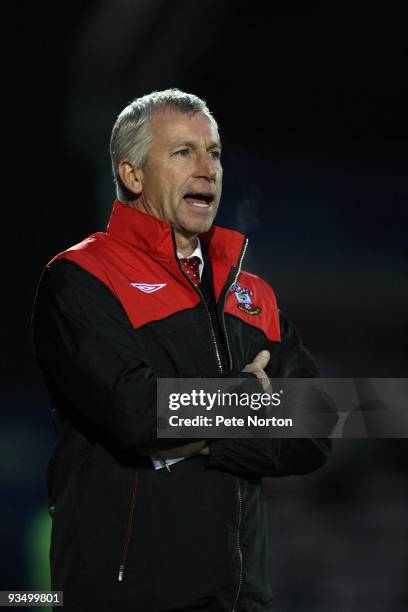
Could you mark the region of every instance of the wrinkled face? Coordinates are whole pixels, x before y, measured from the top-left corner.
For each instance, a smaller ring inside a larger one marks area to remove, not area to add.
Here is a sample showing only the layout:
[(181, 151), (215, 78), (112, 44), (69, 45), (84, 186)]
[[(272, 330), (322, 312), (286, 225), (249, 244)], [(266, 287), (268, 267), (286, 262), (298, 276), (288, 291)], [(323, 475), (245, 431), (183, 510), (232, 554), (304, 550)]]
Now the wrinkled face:
[(174, 225), (177, 232), (187, 237), (191, 237), (208, 230), (212, 224), (217, 211), (221, 195), (222, 183), (222, 168), (220, 160), (221, 149), (218, 131), (209, 118), (204, 113), (187, 114), (173, 110), (165, 110), (153, 114), (151, 125), (154, 137), (148, 149), (147, 161), (141, 172), (141, 190), (140, 199), (146, 211), (150, 214)]

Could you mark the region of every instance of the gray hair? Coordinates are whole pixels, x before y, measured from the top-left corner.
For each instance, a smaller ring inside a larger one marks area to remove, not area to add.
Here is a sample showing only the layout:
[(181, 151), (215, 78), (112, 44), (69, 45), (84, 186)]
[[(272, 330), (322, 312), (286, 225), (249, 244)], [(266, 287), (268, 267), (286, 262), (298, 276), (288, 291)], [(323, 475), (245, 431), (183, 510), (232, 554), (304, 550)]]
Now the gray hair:
[(135, 195), (126, 188), (121, 179), (118, 172), (119, 161), (126, 160), (141, 167), (146, 163), (148, 147), (154, 138), (151, 128), (151, 118), (154, 112), (167, 108), (173, 109), (187, 114), (204, 113), (214, 124), (218, 130), (217, 123), (206, 105), (205, 101), (193, 94), (187, 93), (175, 88), (161, 91), (156, 91), (142, 97), (134, 99), (118, 116), (112, 130), (110, 145), (111, 160), (117, 197), (124, 202), (134, 199)]

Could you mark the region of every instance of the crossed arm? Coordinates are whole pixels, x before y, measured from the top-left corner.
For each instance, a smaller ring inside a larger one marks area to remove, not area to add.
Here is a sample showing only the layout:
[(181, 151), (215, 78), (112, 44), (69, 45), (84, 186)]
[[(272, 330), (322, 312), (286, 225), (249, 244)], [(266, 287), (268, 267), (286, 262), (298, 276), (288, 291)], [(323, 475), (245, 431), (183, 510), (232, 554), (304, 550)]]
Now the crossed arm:
[[(71, 262), (60, 261), (45, 270), (37, 295), (33, 316), (33, 337), (38, 359), (49, 385), (69, 409), (69, 417), (76, 417), (120, 449), (137, 454), (142, 447), (167, 458), (200, 454), (207, 455), (207, 467), (225, 470), (245, 477), (276, 476), (312, 471), (324, 463), (330, 450), (330, 440), (302, 439), (279, 440), (275, 439), (216, 440), (208, 444), (203, 440), (174, 447), (174, 441), (156, 438), (156, 377), (129, 330), (129, 323), (120, 304), (107, 287), (97, 279)], [(313, 369), (310, 365), (299, 370), (299, 362), (309, 364), (307, 354), (293, 335), (284, 330), (286, 339), (281, 346), (282, 365), (277, 376), (315, 376)], [(276, 373), (268, 370), (269, 351), (260, 351), (252, 363), (246, 365), (242, 371), (255, 375), (265, 388), (269, 383), (266, 377)]]

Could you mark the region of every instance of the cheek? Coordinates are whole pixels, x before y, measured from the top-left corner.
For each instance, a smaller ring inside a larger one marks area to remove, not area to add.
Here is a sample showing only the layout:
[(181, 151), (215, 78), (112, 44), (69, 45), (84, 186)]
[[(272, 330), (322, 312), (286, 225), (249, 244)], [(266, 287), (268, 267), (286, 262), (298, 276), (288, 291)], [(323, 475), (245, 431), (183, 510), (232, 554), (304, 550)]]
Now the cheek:
[(161, 173), (160, 177), (161, 183), (162, 181), (163, 187), (167, 193), (173, 193), (177, 192), (180, 188), (181, 180), (180, 173), (172, 169), (167, 168), (166, 170)]
[(158, 173), (153, 188), (159, 200), (162, 207), (167, 208), (172, 201), (172, 183), (170, 179), (166, 176), (161, 173)]
[(173, 172), (170, 176), (166, 177), (166, 186), (168, 195), (172, 198), (172, 202), (177, 203), (180, 201), (187, 190), (188, 179), (185, 175), (180, 172)]

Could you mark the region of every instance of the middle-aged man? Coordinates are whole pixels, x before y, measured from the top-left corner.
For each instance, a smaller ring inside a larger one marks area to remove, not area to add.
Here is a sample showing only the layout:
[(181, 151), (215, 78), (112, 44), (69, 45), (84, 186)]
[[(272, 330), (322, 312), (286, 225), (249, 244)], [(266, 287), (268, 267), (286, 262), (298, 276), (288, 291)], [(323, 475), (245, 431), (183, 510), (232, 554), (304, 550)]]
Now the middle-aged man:
[(137, 98), (119, 114), (111, 136), (111, 156), (118, 196), (106, 232), (98, 232), (56, 256), (45, 268), (38, 290), (33, 317), (33, 339), (54, 407), (53, 414), (59, 437), (47, 470), (50, 514), (53, 520), (50, 558), (53, 590), (64, 590), (64, 609), (68, 612), (133, 612), (220, 611), (263, 612), (273, 610), (265, 507), (261, 478), (308, 473), (323, 465), (330, 450), (329, 439), (219, 439), (212, 441), (176, 442), (157, 438), (156, 385), (157, 377), (234, 377), (244, 379), (242, 384), (268, 385), (266, 377), (314, 377), (318, 372), (293, 326), (279, 313), (273, 291), (265, 281), (241, 270), (248, 240), (238, 232), (212, 226), (220, 202), (222, 181), (221, 147), (217, 124), (204, 102), (196, 96), (172, 89)]

